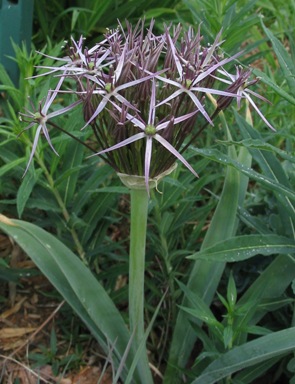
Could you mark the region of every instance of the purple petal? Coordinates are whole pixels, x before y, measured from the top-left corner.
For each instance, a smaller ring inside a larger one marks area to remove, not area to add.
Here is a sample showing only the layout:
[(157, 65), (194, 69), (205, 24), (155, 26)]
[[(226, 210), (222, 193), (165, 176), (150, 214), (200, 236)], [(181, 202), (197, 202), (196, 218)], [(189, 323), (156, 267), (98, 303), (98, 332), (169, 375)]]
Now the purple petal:
[[(198, 111), (199, 110), (196, 110), (188, 114), (175, 118), (174, 117), (173, 123), (174, 125), (179, 123), (189, 118), (190, 118), (195, 115)], [(170, 121), (167, 121), (160, 124), (156, 127), (156, 131), (159, 131), (165, 128), (169, 125)]]
[(145, 137), (145, 133), (141, 132), (128, 138), (119, 143), (112, 146), (104, 150), (98, 152), (92, 155), (88, 156), (89, 157), (97, 156), (120, 148), (132, 143), (141, 139)]
[(101, 112), (105, 107), (109, 100), (110, 94), (106, 95), (108, 96), (103, 97), (103, 98), (98, 106), (96, 110), (89, 120), (88, 121), (81, 129), (82, 130), (86, 128)]
[(52, 59), (56, 61), (61, 61), (68, 62), (71, 60), (68, 58), (62, 58), (51, 56), (40, 51), (36, 51), (36, 53), (37, 53), (48, 58)]
[(203, 72), (193, 81), (192, 86), (193, 86), (205, 78), (210, 74), (216, 70), (218, 68), (232, 61), (244, 53), (241, 51), (234, 55), (219, 62), (211, 67), (207, 70)]
[(154, 137), (154, 139), (158, 141), (160, 143), (170, 152), (187, 167), (196, 177), (200, 177), (198, 175), (190, 165), (178, 151), (167, 141), (161, 136), (158, 134), (157, 133)]
[(252, 99), (251, 97), (244, 92), (244, 95), (259, 115), (264, 122), (271, 130), (276, 131), (276, 130), (268, 121), (264, 116)]
[(249, 93), (254, 96), (264, 101), (265, 102), (269, 103), (267, 104), (272, 104), (269, 100), (264, 97), (253, 91), (248, 88), (243, 92)]
[(225, 96), (234, 97), (238, 96), (234, 93), (232, 93), (220, 90), (213, 89), (209, 88), (199, 87), (194, 87), (189, 89), (191, 90), (189, 91), (203, 92), (207, 93), (220, 95)]
[(116, 88), (115, 90), (118, 91), (128, 88), (141, 83), (150, 79), (156, 76), (152, 75), (154, 74), (147, 76), (139, 79), (128, 82), (117, 87)]
[(155, 123), (155, 111), (156, 93), (156, 86), (155, 81), (153, 78), (152, 84), (152, 88), (150, 104), (148, 120), (148, 124), (150, 125), (154, 125)]
[(37, 128), (34, 139), (31, 152), (30, 155), (29, 160), (24, 173), (23, 176), (23, 177), (25, 176), (32, 161), (34, 154), (35, 153), (38, 141), (42, 127), (41, 123)]
[(186, 91), (185, 90), (183, 87), (182, 89), (180, 89), (176, 91), (171, 95), (165, 99), (161, 102), (156, 105), (156, 107), (157, 107), (166, 103), (178, 96), (182, 93)]
[(145, 161), (145, 165), (144, 167), (145, 169), (144, 173), (145, 177), (145, 180), (146, 188), (149, 194), (149, 177), (151, 160), (152, 152), (152, 137), (148, 136), (146, 138)]
[(122, 52), (116, 69), (114, 75), (114, 81), (116, 84), (119, 79), (123, 69), (125, 60), (125, 56), (129, 43), (128, 39), (127, 37), (125, 44), (125, 45)]
[(54, 153), (58, 156), (59, 156), (59, 155), (53, 146), (53, 145), (50, 138), (48, 130), (44, 122), (42, 125), (42, 130), (45, 137), (47, 141)]
[(82, 103), (82, 100), (77, 100), (77, 101), (71, 104), (70, 105), (58, 110), (52, 112), (47, 115), (47, 119), (58, 116), (59, 115), (66, 113), (69, 111), (73, 109), (78, 105)]
[(222, 69), (218, 69), (218, 71), (217, 72), (229, 78), (230, 80), (230, 82), (229, 82), (224, 79), (218, 78), (216, 77), (218, 80), (226, 82), (229, 84), (230, 84), (235, 81), (236, 81), (237, 77), (236, 75), (233, 75), (229, 73), (223, 68)]
[(167, 35), (171, 50), (172, 55), (174, 59), (178, 72), (181, 79), (183, 78), (183, 71), (179, 58), (177, 57), (177, 53), (176, 48), (173, 42), (169, 33), (167, 31)]
[(221, 29), (220, 31), (217, 35), (214, 42), (209, 49), (207, 54), (205, 58), (203, 64), (202, 62), (202, 67), (205, 67), (209, 62), (210, 61), (215, 50), (215, 49), (223, 43), (223, 41), (219, 41), (222, 31)]
[[(126, 117), (126, 118), (134, 125), (138, 127), (143, 130), (145, 130), (146, 126), (146, 124), (141, 121), (134, 116), (128, 113), (127, 112)], [(123, 109), (112, 101), (110, 99), (110, 101), (117, 110), (122, 113)]]
[[(37, 75), (31, 76), (25, 79), (31, 79), (38, 78), (44, 76), (49, 75), (55, 72), (58, 72), (59, 70), (59, 68), (55, 68), (51, 70), (51, 71)], [(43, 68), (39, 66), (37, 67), (35, 68)]]
[(190, 96), (194, 103), (202, 114), (211, 125), (214, 126), (213, 122), (212, 121), (202, 105), (198, 98), (191, 92), (187, 90), (186, 93)]
[(42, 114), (46, 115), (49, 108), (53, 102), (56, 97), (61, 86), (65, 78), (64, 76), (62, 77), (61, 77), (54, 91), (49, 91), (45, 102), (41, 112), (42, 112)]
[(139, 109), (138, 109), (126, 99), (126, 98), (119, 94), (114, 94), (113, 96), (123, 104), (127, 107), (137, 112), (139, 112)]
[(179, 88), (179, 87), (183, 87), (184, 86), (180, 83), (176, 81), (160, 76), (159, 77), (158, 75), (154, 77), (159, 80), (175, 86)]
[(85, 56), (82, 52), (81, 48), (82, 48), (83, 37), (81, 35), (78, 43), (78, 45), (72, 36), (71, 39), (76, 49), (76, 53), (79, 55), (80, 59), (85, 66), (87, 66), (87, 62), (86, 61)]

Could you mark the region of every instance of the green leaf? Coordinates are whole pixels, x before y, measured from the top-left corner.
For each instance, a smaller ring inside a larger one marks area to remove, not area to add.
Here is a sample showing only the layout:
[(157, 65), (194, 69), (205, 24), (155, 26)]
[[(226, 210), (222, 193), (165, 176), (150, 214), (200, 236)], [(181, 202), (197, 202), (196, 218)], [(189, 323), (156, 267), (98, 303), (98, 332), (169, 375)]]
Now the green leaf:
[(227, 291), (227, 299), (230, 310), (232, 310), (233, 312), (237, 299), (237, 291), (235, 282), (232, 271), (231, 270), (228, 282)]
[[(97, 194), (96, 198), (92, 202), (92, 204), (84, 214), (83, 219), (87, 224), (80, 236), (81, 238), (81, 242), (84, 244), (90, 239), (94, 240), (93, 235), (94, 231), (97, 231), (98, 222), (103, 219), (107, 211), (113, 207), (117, 197), (115, 194), (105, 193), (100, 193), (102, 194)], [(98, 235), (96, 232), (96, 236)]]
[(152, 8), (154, 9), (147, 10), (144, 15), (146, 19), (151, 19), (156, 18), (163, 15), (164, 14), (173, 14), (175, 15), (176, 13), (174, 9), (166, 8)]
[(191, 147), (192, 150), (200, 155), (222, 164), (231, 166), (238, 170), (250, 178), (259, 182), (266, 188), (272, 191), (276, 191), (286, 196), (295, 201), (295, 194), (293, 190), (283, 185), (267, 176), (260, 174), (252, 169), (237, 161), (224, 154), (216, 149), (203, 149)]
[(20, 279), (24, 277), (35, 276), (39, 274), (39, 272), (35, 269), (27, 269), (21, 268), (23, 269), (10, 268), (6, 266), (2, 266), (0, 262), (0, 281), (13, 282), (17, 283)]
[(25, 176), (19, 189), (18, 188), (17, 197), (17, 210), (19, 217), (21, 217), (26, 204), (36, 183), (38, 179), (39, 174), (43, 171), (40, 169), (36, 172), (34, 168), (32, 166), (29, 171), (26, 176)]
[(264, 256), (276, 254), (289, 254), (295, 252), (295, 241), (286, 237), (274, 235), (247, 235), (234, 237), (220, 242), (212, 246), (190, 256), (187, 258), (194, 259), (199, 259), (212, 260), (222, 262), (235, 262), (245, 260), (257, 255), (264, 255)]
[(221, 143), (225, 145), (232, 145), (244, 147), (251, 149), (254, 149), (266, 151), (270, 152), (275, 153), (281, 157), (282, 159), (287, 160), (293, 163), (295, 163), (295, 156), (293, 156), (287, 152), (266, 142), (261, 139), (252, 139), (248, 138), (250, 139), (246, 139), (239, 141), (218, 141)]
[(234, 378), (235, 380), (233, 384), (237, 383), (244, 384), (251, 384), (259, 382), (260, 381), (254, 380), (260, 377), (262, 378), (265, 376), (262, 376), (282, 358), (280, 357), (281, 356), (269, 359), (266, 361), (244, 369), (240, 372), (236, 374)]
[[(295, 223), (295, 214), (294, 199), (287, 193), (283, 192), (281, 188), (286, 188), (289, 190), (295, 191), (289, 179), (281, 163), (273, 153), (269, 151), (249, 148), (249, 151), (260, 167), (265, 177), (272, 180), (276, 185), (273, 184), (273, 195), (277, 198), (280, 218), (285, 230), (285, 234), (293, 237), (292, 227)], [(261, 135), (240, 116), (235, 112), (237, 122), (244, 138), (247, 139), (262, 140)], [(269, 188), (265, 183), (266, 179), (261, 182), (269, 189)]]
[[(90, 271), (74, 253), (52, 235), (37, 226), (33, 224), (18, 220), (12, 220), (0, 214), (0, 228), (14, 239), (31, 258), (38, 267), (72, 307), (85, 323), (107, 353), (109, 343), (112, 347), (113, 346), (117, 363), (123, 355), (130, 339), (130, 335), (124, 320), (104, 289)], [(126, 366), (131, 364), (132, 352), (127, 359)]]
[(294, 351), (295, 347), (295, 328), (289, 328), (289, 329), (276, 332), (270, 334), (249, 342), (241, 346), (234, 348), (228, 352), (225, 353), (206, 368), (202, 375), (193, 381), (192, 384), (213, 384), (226, 377), (240, 370), (278, 356), (281, 356)]
[(194, 293), (187, 287), (185, 285), (178, 281), (178, 284), (183, 292), (190, 303), (190, 308), (185, 307), (183, 306), (179, 306), (180, 308), (195, 317), (201, 320), (210, 325), (218, 326), (219, 323), (210, 309), (201, 298), (195, 293)]
[[(229, 156), (225, 156), (226, 160), (223, 164), (228, 165), (223, 190), (217, 207), (202, 245), (202, 250), (209, 246), (234, 235), (236, 228), (236, 216), (239, 200), (243, 200), (244, 194), (248, 184), (234, 167), (228, 166), (232, 162), (237, 163), (235, 148), (232, 146), (228, 148)], [(196, 339), (196, 335), (192, 328), (188, 325), (187, 315), (182, 311), (180, 311), (176, 323), (172, 340), (167, 370), (164, 379), (164, 383), (171, 384), (180, 382), (179, 376), (180, 368), (183, 368), (186, 364)], [(218, 263), (207, 260), (196, 260), (191, 272), (187, 286), (189, 290), (200, 297), (206, 305), (209, 305), (214, 295), (226, 263)], [(248, 153), (243, 159), (243, 163), (240, 164), (242, 168), (248, 166), (250, 156)], [(224, 122), (229, 141), (232, 140), (225, 122)], [(188, 308), (188, 305), (186, 297), (181, 305)], [(216, 159), (220, 158), (218, 153)]]
[(23, 158), (18, 158), (15, 160), (11, 161), (11, 162), (4, 165), (0, 168), (0, 177), (1, 177), (6, 173), (20, 164), (26, 160)]
[(273, 89), (277, 94), (281, 96), (289, 102), (295, 105), (295, 98), (289, 94), (276, 84), (263, 72), (258, 69), (254, 69), (253, 72), (254, 75), (260, 78), (262, 82), (263, 82)]
[(121, 186), (110, 186), (108, 187), (103, 187), (93, 190), (89, 190), (89, 192), (98, 193), (104, 193), (104, 192), (108, 193), (125, 194), (129, 194), (130, 192), (130, 191), (127, 187)]
[[(253, 309), (267, 299), (273, 299), (282, 296), (287, 288), (293, 280), (295, 275), (295, 265), (293, 257), (287, 257), (284, 255), (279, 255), (272, 262), (259, 276), (243, 295), (239, 300), (237, 306), (242, 307), (248, 306), (248, 311), (245, 311), (244, 315), (237, 319), (236, 328), (243, 326), (247, 324), (257, 324), (260, 319), (268, 312), (268, 308), (264, 309), (261, 305), (259, 311)], [(237, 342), (239, 344), (246, 342), (246, 335), (242, 335)], [(249, 307), (248, 303), (253, 303)]]
[[(77, 183), (79, 175), (79, 172), (81, 168), (84, 155), (84, 147), (78, 142), (74, 140), (67, 144), (65, 153), (64, 154), (63, 167), (59, 174), (59, 177), (62, 181), (59, 187), (63, 189), (64, 195), (64, 200), (65, 206), (69, 202), (71, 202), (76, 191)], [(68, 176), (67, 174), (68, 170), (72, 171)]]
[(266, 34), (270, 40), (284, 75), (284, 77), (289, 87), (290, 91), (294, 96), (295, 94), (295, 68), (294, 63), (291, 57), (288, 53), (284, 46), (282, 44), (273, 34), (268, 28), (267, 29), (261, 20), (261, 22), (262, 26)]

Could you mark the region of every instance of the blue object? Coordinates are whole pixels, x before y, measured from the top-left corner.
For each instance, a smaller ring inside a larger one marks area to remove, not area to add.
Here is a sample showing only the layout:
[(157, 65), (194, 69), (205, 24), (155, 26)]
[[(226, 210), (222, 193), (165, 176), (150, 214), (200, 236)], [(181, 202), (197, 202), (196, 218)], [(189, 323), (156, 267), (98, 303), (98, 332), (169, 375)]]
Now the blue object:
[(18, 86), (19, 80), (19, 71), (17, 63), (7, 56), (15, 57), (15, 53), (12, 44), (12, 40), (16, 45), (21, 46), (23, 42), (26, 44), (28, 49), (30, 50), (32, 31), (33, 9), (33, 4), (34, 0), (0, 0), (0, 62), (5, 68), (15, 85)]

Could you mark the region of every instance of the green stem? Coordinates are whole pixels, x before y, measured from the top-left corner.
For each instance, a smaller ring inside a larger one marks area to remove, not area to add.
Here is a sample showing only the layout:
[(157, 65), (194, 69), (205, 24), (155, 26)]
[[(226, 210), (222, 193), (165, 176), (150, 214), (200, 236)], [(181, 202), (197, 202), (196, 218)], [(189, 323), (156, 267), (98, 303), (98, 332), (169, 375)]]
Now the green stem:
[[(146, 235), (147, 225), (148, 204), (149, 198), (147, 190), (131, 189), (131, 218), (130, 241), (129, 279), (129, 312), (130, 330), (133, 337), (133, 344), (137, 352), (145, 337), (144, 332), (144, 284), (145, 262)], [(138, 370), (141, 380), (141, 384), (149, 384), (153, 383), (151, 372), (149, 366), (147, 352), (146, 348), (143, 348), (138, 363)]]
[[(51, 175), (48, 170), (41, 157), (40, 157), (37, 152), (35, 155), (37, 159), (37, 161), (44, 173), (50, 188), (60, 208), (67, 225), (69, 224), (70, 220), (70, 215), (59, 192), (55, 186), (55, 183)], [(81, 244), (77, 233), (74, 228), (70, 226), (69, 229), (75, 245), (76, 247), (77, 252), (84, 263), (86, 265), (88, 264), (82, 244)]]

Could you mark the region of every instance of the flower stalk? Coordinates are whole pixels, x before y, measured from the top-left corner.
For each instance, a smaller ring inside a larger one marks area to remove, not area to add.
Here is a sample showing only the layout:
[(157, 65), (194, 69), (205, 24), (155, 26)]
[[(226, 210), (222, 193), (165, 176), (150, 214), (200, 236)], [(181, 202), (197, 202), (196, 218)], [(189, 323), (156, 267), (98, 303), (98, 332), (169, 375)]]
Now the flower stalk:
[[(133, 336), (133, 344), (136, 351), (140, 348), (141, 343), (144, 343), (145, 330), (144, 319), (144, 283), (145, 265), (146, 239), (148, 208), (149, 195), (145, 188), (143, 189), (133, 189), (131, 191), (131, 214), (129, 264), (129, 316), (130, 332)], [(139, 359), (138, 368), (141, 378), (143, 384), (149, 384), (153, 382), (148, 362), (147, 348), (143, 348)]]

